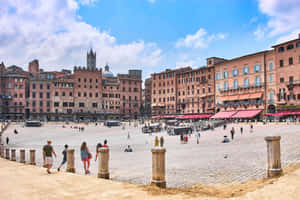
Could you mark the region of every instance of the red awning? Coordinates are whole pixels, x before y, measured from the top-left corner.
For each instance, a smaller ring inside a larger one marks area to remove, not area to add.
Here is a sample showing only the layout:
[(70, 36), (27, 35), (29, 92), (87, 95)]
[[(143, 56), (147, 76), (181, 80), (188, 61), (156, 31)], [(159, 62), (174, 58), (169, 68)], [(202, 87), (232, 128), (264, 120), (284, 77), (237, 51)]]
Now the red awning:
[(233, 115), (239, 111), (221, 111), (217, 113), (210, 118), (213, 119), (227, 119), (232, 118)]
[(271, 116), (281, 116), (296, 115), (300, 115), (300, 111), (295, 111), (293, 112), (287, 111), (283, 112), (271, 113), (267, 113), (264, 115)]
[(238, 111), (235, 115), (234, 113), (233, 118), (252, 118), (259, 114), (262, 110), (260, 109), (257, 109), (253, 110), (244, 110)]
[(174, 115), (164, 115), (161, 117), (166, 118), (176, 118), (178, 116)]
[(175, 118), (180, 119), (202, 119), (211, 117), (211, 114), (201, 114), (197, 115), (190, 115), (178, 116)]

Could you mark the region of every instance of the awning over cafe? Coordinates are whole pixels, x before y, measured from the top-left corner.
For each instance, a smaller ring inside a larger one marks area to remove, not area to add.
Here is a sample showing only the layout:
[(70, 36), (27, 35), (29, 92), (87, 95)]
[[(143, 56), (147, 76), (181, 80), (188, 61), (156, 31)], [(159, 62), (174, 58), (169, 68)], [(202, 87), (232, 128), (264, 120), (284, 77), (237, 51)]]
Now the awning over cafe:
[(300, 115), (300, 111), (285, 111), (283, 112), (271, 113), (267, 113), (264, 115), (269, 116), (281, 116), (296, 115)]
[(234, 113), (233, 118), (247, 118), (249, 119), (254, 117), (258, 115), (262, 110), (260, 109), (256, 109), (252, 110), (244, 110), (238, 111), (235, 115)]
[(210, 118), (213, 119), (227, 119), (232, 118), (233, 115), (239, 111), (221, 111), (217, 113)]
[(262, 96), (262, 92), (258, 92), (254, 93), (249, 93), (243, 94), (231, 95), (223, 96), (219, 99), (223, 102), (226, 101), (236, 101), (241, 100), (254, 99), (261, 98)]
[(201, 119), (208, 118), (212, 116), (211, 114), (200, 114), (198, 115), (190, 115), (178, 116), (175, 118), (180, 119)]

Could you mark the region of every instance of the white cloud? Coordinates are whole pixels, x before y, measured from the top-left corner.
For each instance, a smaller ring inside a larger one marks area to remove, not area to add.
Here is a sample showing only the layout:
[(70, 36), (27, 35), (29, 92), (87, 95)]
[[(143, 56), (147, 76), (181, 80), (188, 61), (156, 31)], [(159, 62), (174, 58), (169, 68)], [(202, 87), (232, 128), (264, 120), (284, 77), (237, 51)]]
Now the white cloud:
[(278, 43), (276, 44), (285, 42), (296, 39), (299, 37), (300, 29), (297, 29), (292, 32), (292, 33), (279, 37), (277, 41), (275, 42)]
[(80, 4), (74, 0), (52, 0), (50, 1), (36, 0), (27, 1), (23, 0), (9, 0), (5, 1), (0, 1), (0, 36), (0, 58), (8, 65), (16, 64), (25, 67), (33, 59), (39, 59), (41, 67), (47, 70), (61, 70), (56, 67), (61, 66), (69, 69), (76, 65), (86, 65), (86, 52), (91, 47), (97, 51), (97, 67), (103, 66), (107, 61), (111, 66), (113, 71), (118, 72), (125, 72), (130, 66), (141, 67), (148, 67), (160, 65), (161, 59), (161, 49), (154, 43), (147, 43), (143, 41), (136, 41), (126, 44), (119, 44), (116, 38), (108, 33), (98, 29), (88, 24), (81, 20), (77, 13)]
[(195, 65), (195, 61), (193, 60), (189, 60), (187, 61), (180, 61), (176, 62), (176, 68), (181, 68), (191, 66), (189, 67), (193, 67)]
[(78, 3), (84, 5), (92, 5), (98, 1), (99, 0), (78, 0)]
[(262, 13), (266, 14), (269, 18), (269, 20), (267, 24), (268, 31), (268, 35), (273, 36), (281, 34), (285, 34), (294, 30), (300, 28), (300, 11), (299, 13), (300, 8), (300, 4), (299, 0), (258, 0), (259, 4), (259, 9), (260, 9)]
[(206, 30), (202, 28), (201, 28), (193, 35), (188, 34), (185, 38), (181, 38), (178, 40), (177, 41), (175, 45), (178, 48), (182, 47), (193, 48), (204, 48), (208, 47), (209, 43), (214, 40), (220, 39), (224, 39), (226, 36), (226, 35), (222, 33), (216, 34), (210, 34), (212, 35), (207, 34)]
[(255, 32), (254, 33), (255, 37), (259, 40), (263, 39), (265, 37), (266, 31), (267, 31), (265, 27), (264, 28), (262, 24), (261, 24), (259, 25), (258, 26)]

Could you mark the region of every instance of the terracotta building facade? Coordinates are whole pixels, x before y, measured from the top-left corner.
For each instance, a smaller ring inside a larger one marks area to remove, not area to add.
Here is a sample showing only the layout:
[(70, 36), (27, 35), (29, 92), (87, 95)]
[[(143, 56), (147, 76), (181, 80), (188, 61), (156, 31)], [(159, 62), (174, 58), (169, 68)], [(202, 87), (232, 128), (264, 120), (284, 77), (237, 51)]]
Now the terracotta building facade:
[[(170, 114), (186, 114), (217, 113), (213, 118), (258, 118), (262, 119), (266, 115), (276, 115), (276, 112), (285, 112), (300, 113), (300, 34), (298, 39), (279, 44), (273, 46), (273, 49), (242, 56), (237, 58), (229, 59), (214, 57), (207, 58), (206, 66), (198, 69), (184, 68), (173, 70), (169, 70), (159, 73), (155, 73), (151, 75), (152, 85), (152, 96), (151, 107), (153, 115)], [(176, 99), (174, 102), (167, 99)], [(278, 115), (283, 115), (283, 113), (279, 113)]]
[(87, 67), (74, 66), (73, 74), (71, 70), (51, 71), (46, 71), (40, 69), (38, 60), (31, 61), (28, 66), (28, 71), (24, 71), (21, 67), (14, 66), (6, 67), (2, 62), (0, 65), (0, 110), (1, 112), (0, 119), (5, 120), (17, 120), (32, 119), (46, 121), (60, 120), (67, 121), (95, 120), (129, 118), (140, 118), (142, 102), (142, 70), (129, 70), (127, 74), (118, 74), (115, 76), (109, 71), (109, 67), (107, 64), (104, 70), (96, 68), (96, 53), (91, 50), (87, 54)]

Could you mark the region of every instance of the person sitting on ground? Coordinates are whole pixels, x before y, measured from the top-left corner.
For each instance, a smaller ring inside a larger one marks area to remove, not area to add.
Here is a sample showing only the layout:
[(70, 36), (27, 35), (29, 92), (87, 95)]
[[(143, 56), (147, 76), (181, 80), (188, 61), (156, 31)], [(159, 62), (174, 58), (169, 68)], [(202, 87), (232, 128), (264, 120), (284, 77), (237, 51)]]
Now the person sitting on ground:
[(226, 135), (225, 135), (223, 140), (222, 143), (229, 143), (230, 142)]
[(132, 148), (131, 148), (129, 144), (128, 147), (123, 151), (126, 152), (133, 152)]
[(15, 128), (14, 130), (14, 134), (18, 134), (18, 132)]
[(60, 171), (60, 168), (66, 163), (67, 159), (67, 152), (68, 146), (66, 143), (64, 147), (65, 147), (65, 148), (62, 153), (63, 154), (63, 158), (62, 162), (58, 168), (57, 170)]

